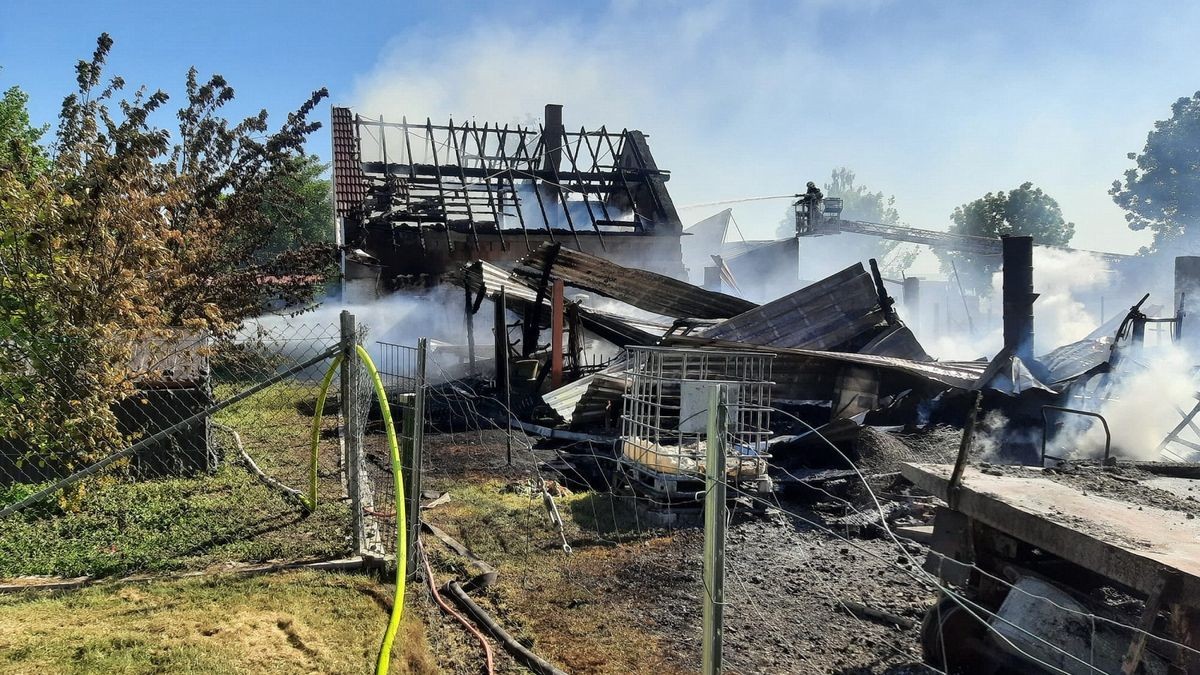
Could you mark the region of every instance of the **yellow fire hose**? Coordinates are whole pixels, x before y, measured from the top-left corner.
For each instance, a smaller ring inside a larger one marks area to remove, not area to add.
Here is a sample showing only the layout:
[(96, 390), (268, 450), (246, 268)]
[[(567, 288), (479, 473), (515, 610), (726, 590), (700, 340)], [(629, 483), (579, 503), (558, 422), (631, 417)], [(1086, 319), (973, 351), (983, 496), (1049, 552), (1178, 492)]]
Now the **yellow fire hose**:
[(311, 432), (310, 477), (307, 495), (301, 499), (306, 509), (311, 512), (315, 509), (317, 497), (317, 484), (318, 452), (322, 419), (328, 391), (333, 377), (343, 360), (343, 356), (339, 354), (334, 359), (322, 380), (316, 401)]
[[(376, 675), (386, 675), (389, 669), (392, 647), (403, 614), (406, 576), (407, 572), (407, 526), (400, 451), (394, 424), (386, 394), (379, 372), (366, 350), (360, 345), (355, 345), (355, 352), (366, 368), (371, 377), (376, 398), (380, 406), (391, 458), (396, 508), (396, 559), (397, 563), (396, 586), (393, 608), (377, 659)], [(310, 511), (315, 509), (317, 496), (317, 460), (321, 420), (329, 386), (343, 359), (341, 355), (335, 358), (323, 379), (316, 403), (312, 432), (312, 449), (310, 459), (310, 479), (307, 496), (303, 500)], [(345, 402), (351, 405), (355, 402)]]

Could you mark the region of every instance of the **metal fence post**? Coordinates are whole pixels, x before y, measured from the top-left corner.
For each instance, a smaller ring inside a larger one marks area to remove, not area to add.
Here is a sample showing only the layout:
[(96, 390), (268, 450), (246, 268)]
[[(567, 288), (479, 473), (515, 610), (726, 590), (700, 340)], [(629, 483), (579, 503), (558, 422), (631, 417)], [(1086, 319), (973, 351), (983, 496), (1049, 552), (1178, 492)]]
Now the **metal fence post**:
[(505, 398), (506, 436), (506, 452), (507, 464), (511, 466), (512, 462), (512, 451), (511, 380), (509, 370), (509, 349), (507, 323), (507, 303), (505, 286), (500, 286), (499, 295), (494, 306), (494, 344), (495, 376), (497, 387), (502, 387)]
[(366, 551), (361, 493), (362, 441), (361, 420), (358, 413), (359, 389), (359, 365), (355, 347), (357, 343), (357, 329), (355, 316), (344, 309), (340, 314), (343, 357), (340, 375), (341, 414), (345, 428), (345, 460), (348, 496), (350, 501), (353, 537), (355, 553), (362, 556)]
[(419, 338), (417, 348), (417, 368), (412, 405), (404, 410), (404, 436), (411, 441), (405, 446), (406, 455), (402, 462), (406, 469), (405, 478), (405, 486), (407, 526), (407, 567), (410, 576), (414, 576), (418, 568), (417, 551), (417, 543), (420, 529), (420, 513), (423, 454), (424, 402), (426, 371), (427, 338)]
[(706, 675), (718, 675), (722, 670), (722, 664), (726, 511), (726, 474), (725, 441), (728, 430), (725, 389), (723, 385), (713, 385), (710, 390), (708, 409), (706, 473), (706, 497), (704, 511), (705, 525), (703, 578), (706, 592), (703, 607), (702, 672)]

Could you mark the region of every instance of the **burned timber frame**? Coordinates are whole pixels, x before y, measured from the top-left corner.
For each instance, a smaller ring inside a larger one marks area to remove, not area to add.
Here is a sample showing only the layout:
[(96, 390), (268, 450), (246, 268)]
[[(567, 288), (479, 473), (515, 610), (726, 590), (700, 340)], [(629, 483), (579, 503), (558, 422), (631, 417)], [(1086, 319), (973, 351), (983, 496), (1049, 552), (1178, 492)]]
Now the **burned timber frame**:
[(632, 266), (652, 268), (674, 277), (684, 276), (679, 240), (683, 227), (665, 185), (670, 175), (656, 165), (644, 133), (636, 130), (565, 130), (561, 106), (547, 105), (544, 125), (527, 126), (450, 122), (445, 125), (365, 118), (344, 107), (332, 109), (333, 169), (339, 243), (347, 253), (344, 270), (349, 279), (370, 277), (383, 281), (384, 290), (420, 282), (434, 283), (446, 272), (470, 261), (514, 262), (546, 243), (555, 243)]

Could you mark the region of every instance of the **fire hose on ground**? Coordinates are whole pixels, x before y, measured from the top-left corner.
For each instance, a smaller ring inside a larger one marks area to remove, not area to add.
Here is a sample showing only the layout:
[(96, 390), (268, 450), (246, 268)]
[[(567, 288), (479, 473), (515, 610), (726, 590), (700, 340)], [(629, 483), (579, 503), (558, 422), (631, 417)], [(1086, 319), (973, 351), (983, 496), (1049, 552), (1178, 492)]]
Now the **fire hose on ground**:
[[(392, 416), (380, 374), (368, 353), (361, 345), (355, 345), (355, 352), (371, 377), (376, 398), (379, 402), (389, 448), (396, 499), (396, 552), (397, 569), (393, 607), (376, 662), (376, 675), (386, 675), (389, 669), (391, 652), (403, 613), (407, 562), (407, 520), (399, 445)], [(467, 613), (489, 633), (502, 642), (512, 655), (532, 670), (542, 675), (567, 675), (563, 671), (526, 648), (471, 599), (459, 583), (452, 580), (442, 588)], [(317, 462), (321, 422), (328, 391), (334, 374), (342, 363), (343, 355), (337, 355), (322, 380), (314, 412), (308, 493), (300, 499), (309, 511), (315, 509), (317, 497)], [(454, 539), (429, 523), (425, 527), (454, 550), (475, 562), (482, 572), (468, 584), (485, 586), (494, 582), (497, 572)], [(548, 509), (561, 528), (556, 506), (543, 485), (543, 498), (549, 501)], [(491, 651), (485, 640), (484, 645), (489, 670), (493, 667)], [(571, 552), (564, 538), (563, 547), (566, 552)], [(427, 566), (431, 587), (433, 583), (431, 571)]]
[[(375, 395), (381, 410), (391, 459), (396, 505), (397, 532), (396, 551), (397, 569), (393, 607), (377, 659), (375, 671), (377, 675), (386, 675), (389, 669), (391, 652), (403, 613), (407, 564), (407, 523), (399, 444), (382, 380), (376, 367), (366, 350), (360, 345), (354, 345), (355, 353), (370, 375)], [(312, 450), (310, 456), (310, 479), (307, 496), (303, 500), (310, 511), (316, 507), (317, 489), (317, 457), (321, 422), (328, 390), (334, 374), (343, 361), (343, 355), (338, 355), (331, 364), (323, 379), (316, 403), (312, 433)]]
[[(528, 649), (501, 626), (482, 608), (471, 599), (462, 585), (457, 580), (451, 580), (441, 587), (441, 592), (450, 596), (459, 607), (495, 638), (500, 641), (511, 655), (531, 670), (542, 675), (566, 675), (565, 671), (560, 669)], [(497, 575), (496, 570), (469, 550), (465, 545), (430, 523), (422, 523), (422, 526), (457, 554), (466, 558), (479, 572), (466, 582), (466, 586), (473, 589), (486, 587), (494, 583)]]

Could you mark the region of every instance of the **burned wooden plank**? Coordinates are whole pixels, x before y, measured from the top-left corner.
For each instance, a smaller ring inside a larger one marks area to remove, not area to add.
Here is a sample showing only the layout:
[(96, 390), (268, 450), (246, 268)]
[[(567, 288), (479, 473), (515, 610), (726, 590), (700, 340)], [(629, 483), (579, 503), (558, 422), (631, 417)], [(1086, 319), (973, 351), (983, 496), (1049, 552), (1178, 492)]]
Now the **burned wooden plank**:
[(728, 295), (707, 290), (670, 277), (640, 269), (622, 266), (600, 257), (565, 248), (552, 255), (552, 249), (544, 244), (540, 249), (522, 259), (515, 271), (519, 275), (532, 278), (540, 278), (546, 274), (563, 280), (569, 285), (621, 301), (647, 311), (675, 318), (719, 319), (732, 317), (758, 307), (755, 303)]

